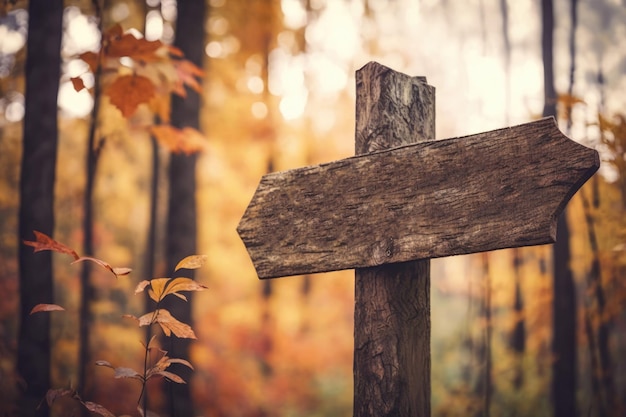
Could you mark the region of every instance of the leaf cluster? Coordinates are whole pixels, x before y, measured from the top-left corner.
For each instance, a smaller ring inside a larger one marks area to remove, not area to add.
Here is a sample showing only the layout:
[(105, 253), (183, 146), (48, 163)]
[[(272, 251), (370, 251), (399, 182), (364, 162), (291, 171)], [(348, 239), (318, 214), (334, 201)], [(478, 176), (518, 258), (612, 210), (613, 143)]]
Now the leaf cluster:
[[(161, 124), (147, 126), (150, 133), (154, 135), (161, 145), (173, 152), (191, 154), (204, 150), (206, 143), (201, 133), (195, 129), (188, 127), (180, 129), (170, 125), (170, 95), (175, 94), (183, 98), (187, 96), (186, 86), (197, 93), (203, 92), (199, 80), (204, 74), (203, 70), (185, 58), (180, 49), (157, 40), (151, 41), (137, 37), (131, 32), (124, 33), (121, 25), (117, 24), (103, 33), (100, 51), (87, 51), (77, 56), (87, 64), (97, 83), (102, 75), (104, 95), (108, 97), (110, 103), (119, 110), (124, 118), (128, 120), (136, 113), (140, 106), (144, 105), (161, 120)], [(70, 79), (77, 93), (86, 88), (82, 75)]]
[[(158, 324), (165, 335), (169, 337), (173, 335), (180, 338), (197, 339), (192, 327), (178, 320), (166, 309), (161, 307), (161, 303), (167, 296), (171, 295), (188, 302), (183, 292), (207, 290), (207, 287), (187, 277), (176, 278), (158, 278), (140, 281), (135, 290), (135, 294), (143, 293), (147, 288), (148, 295), (156, 304), (156, 309), (139, 317), (131, 315), (123, 315), (122, 317), (131, 318), (137, 321), (140, 327)], [(156, 377), (163, 377), (170, 381), (181, 384), (187, 383), (182, 377), (167, 369), (173, 364), (181, 364), (193, 370), (193, 366), (185, 359), (168, 357), (167, 352), (155, 346), (156, 336), (152, 336), (147, 344), (143, 344), (145, 350), (144, 371), (140, 372), (128, 367), (116, 367), (106, 360), (96, 360), (96, 365), (110, 368), (114, 370), (114, 378), (119, 379), (125, 378), (138, 380), (142, 385), (142, 389), (138, 403), (145, 393), (147, 381)], [(33, 247), (35, 252), (48, 250), (68, 255), (74, 259), (72, 264), (84, 261), (93, 262), (111, 272), (117, 278), (129, 274), (132, 269), (114, 267), (102, 260), (93, 257), (79, 256), (77, 252), (64, 244), (39, 231), (34, 231), (35, 241), (22, 240), (25, 245)], [(100, 404), (82, 400), (75, 389), (49, 389), (45, 399), (50, 407), (58, 398), (69, 397), (77, 401), (90, 411), (106, 417), (115, 416), (108, 410)], [(185, 258), (176, 265), (175, 272), (181, 269), (197, 269), (203, 266), (207, 259), (206, 255), (193, 255)], [(32, 308), (30, 314), (54, 311), (64, 311), (64, 307), (54, 304), (38, 304)], [(156, 350), (161, 356), (150, 365), (151, 352)], [(145, 414), (147, 410), (139, 408), (140, 413)]]

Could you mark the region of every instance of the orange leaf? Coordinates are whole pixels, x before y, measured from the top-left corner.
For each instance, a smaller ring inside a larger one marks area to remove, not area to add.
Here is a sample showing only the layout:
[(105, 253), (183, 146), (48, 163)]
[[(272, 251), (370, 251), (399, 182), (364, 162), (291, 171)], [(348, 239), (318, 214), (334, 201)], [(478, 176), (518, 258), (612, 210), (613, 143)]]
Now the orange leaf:
[(107, 90), (107, 94), (110, 98), (111, 103), (119, 109), (125, 118), (130, 117), (136, 110), (139, 105), (143, 103), (148, 103), (155, 94), (155, 85), (146, 77), (138, 75), (125, 75), (119, 77), (113, 81)]
[(58, 305), (54, 304), (38, 304), (31, 310), (29, 314), (31, 315), (38, 312), (60, 311), (64, 311), (66, 310), (62, 307)]
[(192, 255), (184, 258), (176, 265), (175, 270), (176, 271), (183, 268), (188, 269), (197, 269), (203, 266), (206, 262), (208, 258), (206, 255)]
[(150, 126), (150, 131), (161, 145), (165, 147), (173, 153), (184, 153), (188, 155), (200, 152), (208, 148), (206, 139), (202, 133), (195, 129), (188, 127), (183, 128), (182, 130), (166, 124)]
[(82, 89), (86, 88), (82, 79), (83, 78), (77, 77), (71, 77), (70, 80), (71, 81), (76, 92), (80, 92)]
[(75, 260), (79, 258), (78, 254), (73, 250), (61, 243), (56, 241), (47, 235), (35, 230), (33, 232), (36, 237), (36, 241), (29, 241), (23, 240), (23, 244), (33, 247), (35, 253), (40, 251), (49, 250), (71, 255)]
[(83, 53), (79, 55), (79, 58), (83, 60), (86, 64), (87, 63), (92, 73), (96, 73), (99, 63), (99, 57), (100, 57), (99, 53), (89, 51)]

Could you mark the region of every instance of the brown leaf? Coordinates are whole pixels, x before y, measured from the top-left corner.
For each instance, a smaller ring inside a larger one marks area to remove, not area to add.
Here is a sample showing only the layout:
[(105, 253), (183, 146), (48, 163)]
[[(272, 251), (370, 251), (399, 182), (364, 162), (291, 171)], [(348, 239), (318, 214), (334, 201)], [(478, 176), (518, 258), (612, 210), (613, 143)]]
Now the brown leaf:
[(71, 255), (75, 260), (79, 258), (78, 254), (73, 250), (61, 243), (56, 241), (47, 235), (36, 230), (32, 232), (36, 235), (36, 241), (31, 241), (23, 240), (23, 244), (34, 247), (34, 252), (49, 250)]
[(183, 268), (188, 269), (197, 269), (203, 266), (206, 262), (208, 258), (206, 255), (192, 255), (184, 258), (176, 265), (175, 270), (176, 271)]
[(128, 378), (132, 378), (136, 379), (143, 380), (143, 376), (136, 371), (130, 368), (124, 367), (118, 367), (114, 368), (115, 373), (114, 376), (117, 379)]
[(186, 384), (186, 382), (179, 376), (171, 372), (165, 371), (160, 371), (155, 373), (155, 375), (160, 375), (164, 377), (173, 382), (181, 384)]
[(80, 92), (82, 89), (86, 88), (84, 84), (83, 79), (79, 77), (71, 77), (70, 80), (71, 81), (76, 92)]
[(145, 314), (139, 318), (139, 325), (142, 326), (148, 325), (156, 322), (160, 325), (166, 336), (170, 336), (172, 333), (179, 338), (185, 338), (196, 339), (195, 333), (194, 333), (192, 328), (188, 325), (179, 321), (170, 314), (168, 310), (163, 309), (159, 309), (155, 312), (152, 312)]
[(64, 397), (73, 397), (76, 393), (74, 390), (61, 388), (62, 389), (49, 389), (46, 393), (46, 397), (45, 395), (47, 406), (51, 407), (54, 402), (58, 399)]
[(31, 315), (38, 312), (60, 311), (64, 311), (66, 310), (62, 307), (58, 305), (54, 304), (38, 304), (31, 310), (29, 314)]
[(155, 87), (151, 80), (146, 77), (139, 75), (124, 75), (115, 79), (108, 88), (106, 93), (110, 98), (111, 103), (121, 111), (122, 115), (126, 118), (130, 117), (136, 110), (140, 104), (149, 102), (155, 94)]
[(79, 258), (72, 262), (72, 264), (80, 262), (87, 261), (93, 262), (111, 272), (117, 278), (120, 276), (127, 275), (133, 270), (129, 268), (115, 268), (111, 267), (108, 263), (100, 259), (92, 257), (87, 256), (79, 257)]
[(83, 406), (88, 410), (104, 417), (116, 417), (116, 416), (103, 406), (99, 404), (89, 401), (85, 401), (87, 402), (82, 402)]

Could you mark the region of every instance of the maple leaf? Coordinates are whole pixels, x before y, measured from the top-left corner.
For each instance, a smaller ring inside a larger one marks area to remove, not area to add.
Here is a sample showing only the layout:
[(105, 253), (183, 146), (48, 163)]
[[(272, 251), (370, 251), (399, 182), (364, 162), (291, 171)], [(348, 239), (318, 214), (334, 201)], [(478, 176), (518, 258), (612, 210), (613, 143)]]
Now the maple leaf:
[(61, 311), (65, 311), (66, 310), (62, 307), (58, 305), (54, 304), (38, 304), (30, 311), (29, 315), (31, 315), (38, 312)]
[(148, 103), (156, 93), (155, 85), (146, 77), (134, 74), (132, 75), (124, 75), (115, 79), (108, 88), (106, 93), (110, 98), (111, 103), (120, 110), (122, 114), (125, 118), (129, 118), (136, 110), (139, 105), (143, 103)]
[(53, 239), (49, 236), (41, 232), (34, 230), (33, 232), (36, 238), (36, 241), (31, 241), (23, 240), (23, 243), (28, 246), (32, 246), (35, 253), (41, 251), (49, 250), (65, 254), (68, 254), (74, 257), (74, 259), (79, 259), (78, 254), (73, 250), (67, 246)]

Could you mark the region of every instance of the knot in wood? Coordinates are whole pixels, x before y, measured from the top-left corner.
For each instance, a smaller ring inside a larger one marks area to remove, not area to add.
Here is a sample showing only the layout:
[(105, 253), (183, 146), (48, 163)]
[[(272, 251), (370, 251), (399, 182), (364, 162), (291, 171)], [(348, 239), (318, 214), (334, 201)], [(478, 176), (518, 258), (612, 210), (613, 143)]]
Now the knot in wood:
[(379, 241), (374, 243), (371, 248), (371, 257), (374, 265), (381, 265), (386, 264), (392, 262), (392, 259), (395, 253), (394, 243), (394, 239), (390, 237)]

